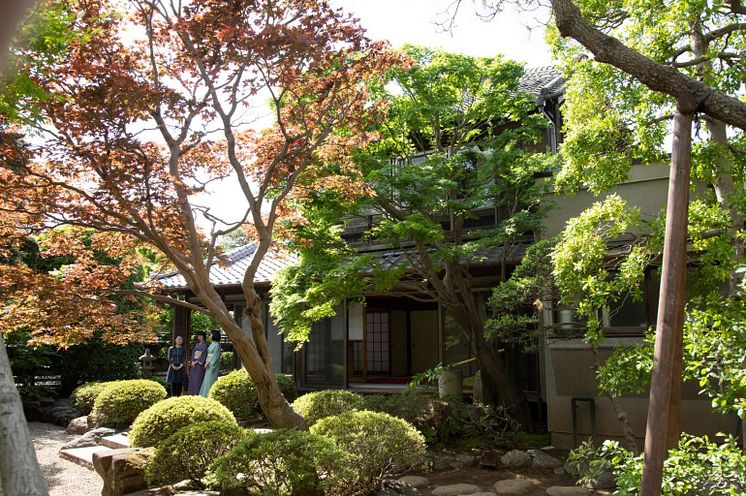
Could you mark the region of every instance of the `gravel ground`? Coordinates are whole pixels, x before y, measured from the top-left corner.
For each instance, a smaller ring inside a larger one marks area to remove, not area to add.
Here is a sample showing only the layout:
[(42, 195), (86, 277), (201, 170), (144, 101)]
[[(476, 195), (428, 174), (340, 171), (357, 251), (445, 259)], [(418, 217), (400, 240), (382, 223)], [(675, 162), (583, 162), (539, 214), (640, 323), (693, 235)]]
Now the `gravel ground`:
[(100, 494), (103, 484), (101, 479), (94, 471), (60, 458), (58, 452), (62, 445), (76, 436), (66, 434), (63, 428), (51, 424), (30, 422), (28, 425), (41, 469), (49, 490), (49, 496), (94, 496)]

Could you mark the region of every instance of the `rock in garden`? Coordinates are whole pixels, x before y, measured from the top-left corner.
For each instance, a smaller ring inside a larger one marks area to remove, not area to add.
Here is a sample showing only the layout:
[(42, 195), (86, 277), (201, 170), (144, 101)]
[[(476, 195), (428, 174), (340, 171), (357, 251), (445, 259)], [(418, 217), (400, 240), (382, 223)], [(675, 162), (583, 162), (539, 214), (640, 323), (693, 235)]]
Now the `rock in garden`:
[(566, 472), (564, 468), (562, 467), (558, 467), (554, 469), (554, 474), (558, 475), (562, 475), (566, 474)]
[(63, 446), (62, 449), (70, 449), (94, 446), (98, 445), (99, 439), (115, 434), (116, 430), (109, 428), (102, 427), (100, 428), (94, 429), (72, 440)]
[(382, 485), (382, 489), (376, 492), (374, 496), (421, 496), (420, 491), (409, 484), (400, 481), (392, 480), (385, 480)]
[(479, 466), (486, 468), (497, 468), (499, 461), (498, 453), (493, 450), (489, 450), (482, 454), (479, 459)]
[(505, 467), (512, 468), (520, 468), (529, 467), (532, 462), (532, 458), (527, 452), (519, 450), (512, 450), (507, 453), (501, 457), (500, 461)]
[(530, 493), (535, 487), (534, 483), (528, 480), (522, 479), (507, 479), (495, 483), (494, 488), (494, 492), (499, 496), (517, 496)]
[(101, 494), (103, 496), (120, 496), (141, 490), (147, 487), (144, 477), (145, 468), (155, 452), (155, 448), (137, 449), (127, 448), (102, 452), (94, 452), (93, 457), (93, 464), (96, 471), (102, 478), (104, 483)]
[(412, 475), (405, 475), (407, 476), (399, 477), (398, 481), (409, 485), (415, 488), (424, 488), (430, 485), (429, 479), (425, 478), (427, 477)]
[(496, 496), (494, 492), (480, 492), (478, 493), (474, 493), (468, 496)]
[(607, 471), (603, 471), (596, 479), (596, 480), (586, 485), (586, 488), (591, 489), (611, 490), (616, 487), (615, 479), (612, 473)]
[(88, 416), (81, 416), (83, 417), (78, 417), (71, 420), (66, 429), (67, 434), (80, 435), (85, 434), (88, 430)]
[(574, 486), (552, 486), (545, 491), (548, 496), (589, 496), (589, 492), (585, 489), (580, 487)]
[(474, 464), (474, 456), (467, 454), (460, 453), (456, 454), (452, 457), (452, 468), (460, 468)]
[(584, 472), (587, 470), (587, 466), (583, 466), (578, 469), (573, 469), (569, 462), (566, 462), (563, 466), (565, 472), (571, 475), (576, 476), (580, 475), (580, 473)]
[(455, 484), (436, 487), (431, 494), (434, 496), (455, 496), (472, 495), (476, 493), (482, 492), (480, 487), (470, 484), (461, 483), (459, 484)]
[(552, 456), (541, 450), (529, 450), (528, 452), (532, 459), (531, 467), (535, 469), (553, 469), (562, 466), (562, 462), (558, 459)]

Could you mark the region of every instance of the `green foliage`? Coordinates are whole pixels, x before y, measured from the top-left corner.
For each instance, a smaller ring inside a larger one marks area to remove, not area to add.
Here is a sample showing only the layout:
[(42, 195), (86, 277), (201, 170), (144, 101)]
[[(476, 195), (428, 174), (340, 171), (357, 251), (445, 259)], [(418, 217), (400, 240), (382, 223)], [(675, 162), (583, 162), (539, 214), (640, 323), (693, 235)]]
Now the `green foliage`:
[(527, 352), (535, 351), (538, 340), (538, 335), (543, 331), (538, 328), (538, 312), (545, 303), (552, 304), (559, 299), (552, 272), (552, 265), (547, 263), (556, 245), (556, 240), (542, 240), (529, 247), (520, 263), (514, 270), (508, 280), (495, 287), (488, 301), (491, 316), (485, 324), (485, 331), (488, 338), (507, 345), (515, 345)]
[(355, 494), (366, 494), (379, 488), (383, 480), (411, 470), (424, 468), (425, 460), (425, 438), (410, 424), (403, 420), (384, 413), (364, 411), (349, 411), (338, 415), (321, 419), (311, 427), (311, 432), (325, 437), (333, 441), (350, 456), (354, 475), (345, 485)]
[[(743, 365), (744, 351), (746, 347), (746, 303), (739, 299), (725, 300), (715, 293), (706, 303), (688, 308), (684, 329), (683, 351), (684, 359), (683, 378), (697, 382), (701, 389), (700, 393), (711, 399), (713, 409), (722, 413), (735, 413), (743, 419), (746, 414), (746, 369)], [(653, 364), (654, 335), (650, 333), (644, 343), (634, 347), (618, 347), (598, 373), (601, 386), (616, 395), (643, 392), (650, 382)]]
[(249, 376), (246, 370), (242, 368), (219, 378), (211, 388), (208, 394), (208, 397), (219, 402), (230, 410), (235, 417), (241, 419), (247, 419), (260, 414), (256, 389), (254, 382)]
[[(677, 449), (670, 450), (664, 463), (662, 487), (662, 496), (715, 495), (742, 495), (746, 490), (746, 456), (739, 448), (734, 438), (726, 437), (722, 444), (712, 442), (706, 437), (700, 438), (684, 434), (681, 439)], [(597, 449), (588, 441), (570, 454), (568, 461), (575, 471), (581, 474), (580, 482), (585, 483), (594, 480), (602, 471), (610, 471), (614, 474), (617, 486), (616, 494), (622, 496), (637, 494), (640, 486), (643, 464), (643, 455), (636, 456), (613, 441), (607, 441)]]
[(270, 433), (262, 434), (251, 433), (242, 439), (233, 449), (210, 464), (205, 481), (208, 487), (222, 490), (242, 488), (250, 494), (283, 496), (335, 494), (341, 482), (349, 477), (350, 466), (345, 452), (336, 446), (334, 442), (318, 435), (302, 431), (279, 430)]
[(205, 475), (207, 468), (214, 459), (230, 451), (248, 432), (234, 423), (227, 423), (219, 421), (197, 422), (182, 428), (158, 444), (155, 455), (150, 461), (145, 472), (145, 477), (149, 487), (159, 487), (175, 483), (187, 479), (199, 482)]
[(157, 446), (159, 442), (165, 439), (186, 425), (197, 422), (216, 421), (237, 425), (235, 418), (228, 409), (215, 400), (198, 396), (182, 396), (169, 398), (154, 405), (138, 415), (133, 424), (129, 437), (130, 442), (133, 447), (144, 447)]
[(324, 390), (322, 391), (310, 392), (296, 399), (290, 406), (304, 418), (308, 426), (312, 426), (320, 420), (326, 417), (337, 415), (349, 411), (362, 409), (364, 404), (364, 399), (362, 395), (346, 390)]
[[(346, 298), (360, 298), (368, 291), (388, 291), (407, 276), (422, 280), (459, 276), (449, 271), (462, 262), (481, 263), (488, 249), (514, 242), (526, 234), (539, 232), (548, 203), (541, 199), (545, 184), (535, 181), (535, 175), (553, 167), (551, 156), (526, 150), (540, 141), (547, 126), (546, 118), (534, 112), (535, 102), (518, 88), (523, 69), (519, 64), (499, 58), (471, 57), (411, 46), (403, 50), (414, 64), (406, 70), (393, 70), (388, 84), (375, 89), (375, 98), (390, 100), (387, 118), (376, 127), (380, 139), (353, 154), (354, 168), (341, 169), (336, 163), (326, 164), (330, 175), (342, 175), (363, 193), (355, 195), (330, 188), (315, 194), (298, 206), (305, 221), (291, 227), (296, 237), (292, 244), (300, 253), (300, 264), (285, 271), (273, 284), (272, 312), (291, 341), (306, 342), (312, 322), (335, 315), (335, 308)], [(403, 255), (395, 265), (357, 251), (340, 236), (347, 222), (363, 225), (360, 230), (362, 240), (403, 250)], [(463, 227), (479, 217), (478, 211), (497, 206), (506, 212), (505, 218), (492, 227), (474, 228)], [(460, 297), (450, 294), (446, 297), (457, 302)], [(441, 285), (453, 292), (454, 284)], [(371, 222), (364, 216), (375, 211)]]
[(156, 382), (142, 379), (118, 381), (109, 383), (96, 397), (91, 415), (95, 425), (117, 428), (124, 428), (129, 427), (139, 414), (165, 398), (167, 394), (165, 388)]
[[(219, 378), (209, 391), (208, 397), (219, 402), (228, 408), (236, 418), (243, 419), (254, 417), (262, 413), (260, 408), (255, 384), (246, 370), (242, 368)], [(275, 374), (280, 389), (287, 401), (292, 402), (297, 396), (293, 378), (282, 374)]]
[(642, 297), (642, 287), (645, 271), (653, 255), (645, 243), (631, 243), (628, 254), (615, 264), (607, 262), (607, 243), (621, 237), (639, 234), (639, 210), (628, 206), (627, 202), (616, 195), (609, 195), (604, 201), (598, 202), (575, 218), (569, 221), (552, 253), (553, 275), (563, 301), (577, 306), (577, 314), (587, 322), (586, 340), (596, 344), (602, 337), (599, 310), (604, 309), (608, 311), (628, 297), (639, 301)]
[(107, 382), (96, 382), (86, 383), (76, 388), (72, 393), (70, 397), (70, 401), (72, 405), (85, 414), (89, 414), (93, 409), (95, 401), (98, 396), (105, 388), (113, 383), (113, 381)]

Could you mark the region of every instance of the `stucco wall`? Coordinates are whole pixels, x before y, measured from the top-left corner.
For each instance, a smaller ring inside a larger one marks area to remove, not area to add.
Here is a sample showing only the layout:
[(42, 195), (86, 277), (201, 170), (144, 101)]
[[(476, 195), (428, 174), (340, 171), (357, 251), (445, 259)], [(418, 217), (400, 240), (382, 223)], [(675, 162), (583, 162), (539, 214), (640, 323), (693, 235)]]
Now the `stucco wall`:
[[(547, 403), (548, 407), (548, 428), (552, 435), (552, 445), (566, 450), (572, 447), (572, 413), (571, 402), (573, 397), (594, 397), (596, 414), (596, 442), (606, 439), (622, 439), (623, 433), (613, 408), (608, 398), (598, 396), (598, 389), (593, 366), (594, 360), (591, 348), (580, 340), (562, 340), (548, 343), (545, 350)], [(693, 383), (685, 383), (682, 389), (681, 419), (683, 432), (713, 436), (719, 432), (735, 433), (737, 419), (735, 415), (726, 416), (713, 413), (708, 400), (698, 395), (698, 386)], [(648, 390), (639, 395), (630, 395), (619, 399), (619, 404), (628, 416), (641, 448), (645, 430), (648, 402)], [(579, 403), (577, 409), (578, 442), (588, 439), (591, 432), (590, 411), (588, 403)], [(618, 338), (607, 341), (600, 351), (600, 357), (603, 361), (615, 346), (621, 344), (631, 345), (636, 342), (636, 338)]]

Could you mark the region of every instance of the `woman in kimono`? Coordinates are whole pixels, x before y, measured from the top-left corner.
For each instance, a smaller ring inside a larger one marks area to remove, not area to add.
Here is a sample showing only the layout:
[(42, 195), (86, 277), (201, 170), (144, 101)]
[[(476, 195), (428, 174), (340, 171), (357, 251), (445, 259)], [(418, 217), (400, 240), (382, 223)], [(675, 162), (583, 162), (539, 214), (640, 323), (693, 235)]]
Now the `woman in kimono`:
[(186, 360), (186, 351), (183, 345), (183, 336), (177, 336), (174, 340), (174, 346), (169, 347), (167, 356), (169, 364), (166, 380), (166, 383), (170, 386), (171, 396), (180, 396), (182, 392), (182, 388), (184, 380), (184, 368)]
[(206, 333), (203, 331), (196, 332), (197, 342), (194, 347), (190, 364), (191, 368), (189, 379), (188, 391), (187, 394), (192, 395), (198, 395), (200, 391), (205, 373), (205, 365), (207, 358), (207, 351), (208, 347), (206, 341)]
[(211, 343), (207, 352), (207, 359), (205, 365), (205, 372), (204, 377), (199, 394), (204, 397), (207, 397), (210, 389), (217, 379), (219, 374), (221, 349), (220, 342), (221, 334), (219, 330), (211, 330)]

